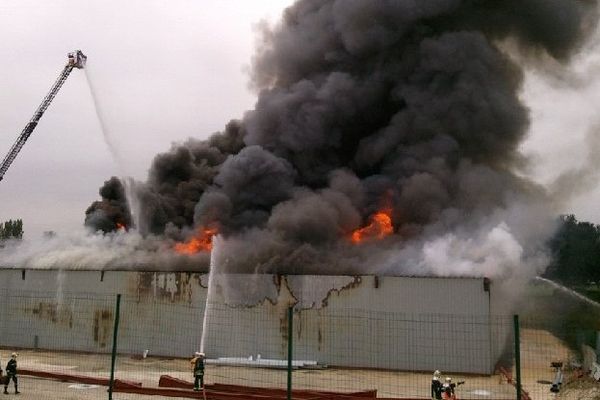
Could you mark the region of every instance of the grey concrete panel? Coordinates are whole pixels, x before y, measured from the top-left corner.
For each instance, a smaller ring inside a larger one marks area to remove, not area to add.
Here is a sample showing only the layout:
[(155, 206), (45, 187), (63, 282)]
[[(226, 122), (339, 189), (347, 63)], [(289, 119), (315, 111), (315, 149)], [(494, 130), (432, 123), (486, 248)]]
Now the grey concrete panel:
[[(267, 276), (232, 275), (215, 280), (212, 296), (207, 306), (208, 276), (189, 272), (66, 271), (50, 270), (5, 270), (0, 270), (0, 295), (2, 299), (0, 322), (0, 344), (5, 347), (38, 348), (106, 353), (110, 352), (116, 292), (123, 294), (119, 340), (119, 352), (140, 354), (147, 349), (153, 355), (187, 357), (200, 349), (204, 314), (207, 313), (207, 331), (205, 335), (205, 350), (208, 357), (244, 357), (260, 355), (264, 358), (285, 359), (287, 350), (287, 307), (294, 304), (294, 343), (296, 359), (314, 360), (328, 365), (406, 370), (435, 370), (489, 374), (505, 350), (511, 331), (504, 317), (502, 324), (490, 314), (492, 297), (484, 288), (483, 279), (473, 278), (376, 277)], [(247, 305), (240, 293), (251, 293)]]

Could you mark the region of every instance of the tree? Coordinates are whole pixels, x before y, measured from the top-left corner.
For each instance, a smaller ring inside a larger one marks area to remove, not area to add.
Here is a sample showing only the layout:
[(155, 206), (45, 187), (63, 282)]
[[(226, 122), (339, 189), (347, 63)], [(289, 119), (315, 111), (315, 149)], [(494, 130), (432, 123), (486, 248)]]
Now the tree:
[(13, 239), (22, 239), (24, 233), (23, 228), (23, 222), (20, 218), (16, 220), (9, 220), (3, 223), (0, 223), (0, 240)]
[(546, 272), (546, 276), (570, 284), (587, 284), (591, 282), (600, 283), (600, 226), (587, 222), (578, 222), (574, 215), (566, 215), (560, 217), (560, 227), (549, 243), (553, 255), (553, 259)]

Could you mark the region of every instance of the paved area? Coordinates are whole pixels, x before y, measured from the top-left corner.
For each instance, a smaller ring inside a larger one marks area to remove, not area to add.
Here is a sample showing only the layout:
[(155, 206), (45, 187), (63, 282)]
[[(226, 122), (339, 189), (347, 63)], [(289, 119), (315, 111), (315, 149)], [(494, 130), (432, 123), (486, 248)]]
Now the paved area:
[(521, 351), (522, 381), (525, 389), (533, 399), (553, 399), (557, 396), (550, 392), (551, 383), (555, 375), (555, 371), (551, 366), (552, 361), (562, 361), (566, 367), (572, 361), (576, 360), (577, 356), (560, 340), (547, 331), (539, 329), (523, 329), (521, 332)]
[[(294, 388), (340, 391), (353, 391), (377, 389), (379, 397), (395, 397), (428, 398), (431, 372), (418, 373), (329, 368), (299, 370), (293, 372)], [(550, 366), (550, 361), (561, 360), (566, 361), (575, 357), (561, 341), (546, 331), (525, 328), (522, 332), (522, 373), (524, 387), (535, 400), (554, 399), (547, 382), (552, 380), (553, 372)], [(108, 378), (110, 369), (110, 355), (74, 354), (44, 351), (20, 350), (19, 368), (31, 369)], [(147, 387), (157, 387), (160, 375), (165, 374), (190, 381), (192, 378), (189, 361), (184, 359), (170, 359), (149, 357), (145, 359), (119, 356), (116, 368), (116, 378), (140, 382)], [(61, 382), (25, 376), (20, 376), (20, 399), (107, 399), (106, 387)], [(285, 388), (287, 375), (285, 370), (208, 365), (206, 371), (207, 383), (221, 383), (265, 387)], [(465, 380), (465, 384), (458, 388), (457, 393), (460, 399), (515, 399), (515, 389), (498, 375), (488, 376), (458, 376), (453, 376), (455, 381)], [(117, 393), (112, 397), (117, 400), (140, 399), (155, 399), (159, 397)], [(1, 361), (5, 363), (9, 350), (0, 350)], [(12, 386), (6, 400), (15, 397)]]
[[(342, 391), (354, 391), (370, 389), (377, 389), (379, 397), (418, 397), (427, 398), (431, 376), (430, 373), (416, 373), (329, 368), (318, 370), (294, 370), (293, 375), (294, 388)], [(110, 359), (108, 355), (67, 354), (54, 352), (21, 350), (19, 358), (19, 367), (23, 368), (100, 377), (109, 377)], [(191, 381), (191, 374), (188, 360), (178, 359), (160, 359), (156, 358), (138, 359), (121, 356), (117, 364), (116, 377), (120, 379), (142, 382), (144, 386), (157, 387), (160, 375), (164, 374)], [(107, 399), (106, 387), (68, 383), (25, 376), (20, 376), (21, 399)], [(207, 383), (224, 383), (253, 386), (285, 388), (287, 375), (285, 370), (217, 366), (209, 365), (206, 372)], [(514, 399), (514, 389), (510, 385), (500, 382), (499, 376), (485, 377), (465, 377), (455, 376), (456, 380), (466, 379), (466, 383), (459, 388), (460, 397), (466, 399), (484, 398), (497, 399)], [(113, 397), (117, 399), (154, 399), (158, 397), (116, 393)], [(14, 396), (12, 386), (10, 397)]]

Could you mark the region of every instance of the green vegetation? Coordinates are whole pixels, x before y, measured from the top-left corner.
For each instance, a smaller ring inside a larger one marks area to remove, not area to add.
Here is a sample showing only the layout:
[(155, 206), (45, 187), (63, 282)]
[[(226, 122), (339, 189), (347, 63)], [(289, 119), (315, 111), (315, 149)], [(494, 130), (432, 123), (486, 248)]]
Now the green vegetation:
[(581, 286), (573, 286), (572, 288), (583, 295), (596, 302), (600, 303), (600, 288), (595, 284), (589, 284), (591, 285)]
[[(600, 303), (600, 226), (588, 222), (578, 221), (574, 215), (566, 215), (560, 217), (560, 226), (556, 233), (549, 243), (553, 258), (544, 276), (555, 281), (559, 282), (596, 302)], [(556, 289), (549, 289), (541, 290), (542, 284), (538, 284), (540, 290), (532, 290), (528, 301), (534, 304), (529, 310), (531, 314), (554, 316), (562, 316), (555, 320), (556, 326), (551, 330), (558, 336), (565, 340), (576, 348), (582, 341), (595, 347), (596, 332), (600, 330), (600, 309), (566, 294)]]
[(600, 309), (542, 281), (532, 281), (528, 286), (526, 294), (517, 305), (516, 309), (521, 318), (523, 328), (546, 330), (565, 342), (574, 351), (579, 351), (581, 344), (586, 344), (592, 347), (596, 347), (596, 332), (600, 330)]
[(9, 220), (3, 223), (0, 223), (0, 240), (13, 239), (22, 239), (24, 233), (23, 228), (23, 222), (20, 218), (16, 220)]
[(549, 244), (554, 259), (546, 271), (545, 276), (569, 286), (596, 300), (600, 300), (600, 226), (587, 222), (578, 222), (574, 215), (561, 216), (561, 226)]

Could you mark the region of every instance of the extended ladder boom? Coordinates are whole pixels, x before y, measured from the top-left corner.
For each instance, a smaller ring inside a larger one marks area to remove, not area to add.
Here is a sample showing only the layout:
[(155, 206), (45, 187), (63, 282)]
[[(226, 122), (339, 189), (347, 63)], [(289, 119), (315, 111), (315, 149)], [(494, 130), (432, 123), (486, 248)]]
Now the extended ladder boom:
[(53, 100), (73, 69), (74, 68), (84, 68), (87, 57), (79, 50), (68, 54), (68, 61), (56, 81), (35, 112), (33, 116), (24, 128), (6, 156), (0, 165), (0, 181), (2, 180), (6, 172), (26, 142), (29, 137), (36, 127), (40, 119)]

